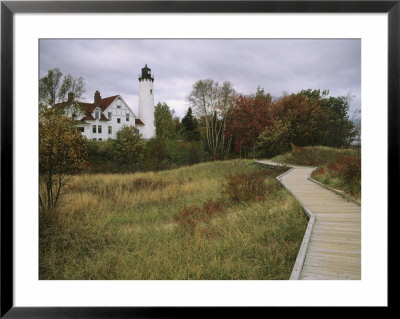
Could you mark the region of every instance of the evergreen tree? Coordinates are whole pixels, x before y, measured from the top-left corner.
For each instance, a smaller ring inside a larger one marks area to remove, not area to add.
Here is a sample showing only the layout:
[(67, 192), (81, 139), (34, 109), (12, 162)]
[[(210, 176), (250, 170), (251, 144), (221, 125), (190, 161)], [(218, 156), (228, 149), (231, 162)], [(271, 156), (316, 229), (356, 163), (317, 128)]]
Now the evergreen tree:
[(182, 135), (185, 140), (192, 141), (198, 141), (200, 138), (200, 134), (198, 130), (198, 123), (196, 119), (193, 115), (191, 107), (189, 107), (187, 112), (185, 116), (183, 118), (181, 122), (182, 124)]

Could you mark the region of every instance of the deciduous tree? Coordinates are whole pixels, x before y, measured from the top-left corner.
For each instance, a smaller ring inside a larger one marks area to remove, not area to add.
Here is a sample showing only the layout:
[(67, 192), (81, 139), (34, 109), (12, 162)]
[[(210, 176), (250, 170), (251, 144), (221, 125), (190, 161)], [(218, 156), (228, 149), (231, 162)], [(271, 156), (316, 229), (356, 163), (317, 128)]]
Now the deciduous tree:
[(256, 143), (259, 135), (267, 126), (272, 124), (271, 109), (271, 99), (269, 94), (265, 94), (258, 91), (256, 95), (250, 96), (239, 95), (235, 100), (234, 105), (228, 117), (226, 129), (224, 131), (225, 137), (234, 137), (235, 152), (242, 154), (252, 150), (253, 156), (256, 156)]
[(82, 169), (86, 163), (86, 145), (80, 133), (76, 131), (75, 121), (62, 115), (58, 110), (52, 109), (48, 109), (41, 114), (39, 118), (39, 184), (40, 188), (39, 195), (39, 200), (40, 206), (44, 209), (50, 210), (55, 208), (58, 202), (63, 187), (69, 180), (72, 174)]
[(206, 129), (206, 139), (209, 150), (212, 155), (214, 160), (218, 158), (225, 146), (223, 131), (226, 124), (226, 119), (232, 104), (235, 94), (232, 84), (229, 82), (224, 82), (221, 87), (218, 82), (211, 79), (198, 80), (193, 86), (191, 92), (187, 98), (188, 101), (198, 118), (204, 120)]
[(49, 70), (47, 74), (39, 80), (39, 112), (42, 112), (49, 108), (53, 107), (57, 103), (66, 101), (69, 96), (71, 100), (69, 107), (63, 111), (69, 113), (68, 115), (72, 115), (74, 113), (78, 113), (81, 109), (78, 103), (76, 103), (78, 99), (82, 98), (85, 92), (85, 83), (83, 77), (74, 77), (69, 74), (64, 76), (62, 72), (57, 68)]
[(284, 122), (280, 120), (275, 120), (273, 124), (266, 127), (262, 133), (258, 136), (257, 143), (258, 152), (261, 157), (270, 158), (276, 155), (284, 153), (290, 150), (291, 144), (291, 136), (292, 136), (290, 124), (289, 122)]
[(296, 145), (315, 145), (320, 139), (321, 130), (319, 130), (322, 117), (322, 111), (320, 106), (320, 102), (316, 99), (310, 99), (306, 96), (302, 94), (291, 94), (278, 99), (274, 107), (274, 118), (290, 124), (292, 136), (291, 137), (292, 142)]
[(145, 143), (141, 136), (133, 126), (124, 126), (117, 132), (115, 142), (115, 159), (119, 164), (123, 165), (127, 165), (134, 164), (138, 162), (142, 154), (144, 147)]
[(169, 139), (170, 138), (174, 137), (175, 133), (175, 124), (172, 117), (172, 113), (168, 105), (164, 102), (165, 103), (158, 103), (155, 108), (154, 117), (154, 122), (156, 130), (156, 136)]

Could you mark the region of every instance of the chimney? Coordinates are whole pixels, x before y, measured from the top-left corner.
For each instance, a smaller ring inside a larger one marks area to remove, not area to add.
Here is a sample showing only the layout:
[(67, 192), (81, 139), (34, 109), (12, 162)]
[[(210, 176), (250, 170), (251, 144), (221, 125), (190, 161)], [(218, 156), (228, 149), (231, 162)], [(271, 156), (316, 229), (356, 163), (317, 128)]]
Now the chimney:
[(100, 102), (101, 98), (100, 93), (99, 91), (96, 91), (94, 95), (94, 104), (96, 105)]
[(74, 94), (71, 92), (69, 92), (68, 95), (68, 102), (71, 103), (72, 102), (74, 98)]

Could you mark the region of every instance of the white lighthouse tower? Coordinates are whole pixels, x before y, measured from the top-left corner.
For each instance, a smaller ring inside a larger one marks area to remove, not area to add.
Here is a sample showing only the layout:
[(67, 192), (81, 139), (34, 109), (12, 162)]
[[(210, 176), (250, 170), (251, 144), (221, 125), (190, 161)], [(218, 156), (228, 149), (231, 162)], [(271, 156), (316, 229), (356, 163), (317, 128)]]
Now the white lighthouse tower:
[(141, 132), (144, 138), (147, 139), (151, 138), (155, 136), (154, 115), (154, 94), (153, 87), (154, 77), (151, 73), (151, 69), (147, 67), (147, 63), (144, 68), (140, 69), (142, 70), (141, 75), (139, 75), (139, 92), (138, 113), (139, 119), (145, 124)]

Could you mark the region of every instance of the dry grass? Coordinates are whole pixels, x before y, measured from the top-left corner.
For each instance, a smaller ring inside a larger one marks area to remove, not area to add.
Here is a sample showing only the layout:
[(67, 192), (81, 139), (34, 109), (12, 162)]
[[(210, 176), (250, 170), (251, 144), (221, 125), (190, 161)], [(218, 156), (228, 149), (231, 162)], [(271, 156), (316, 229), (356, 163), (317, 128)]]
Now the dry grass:
[[(169, 171), (120, 175), (108, 174), (74, 176), (70, 185), (66, 188), (57, 211), (44, 213), (40, 211), (40, 279), (240, 279), (288, 279), (306, 227), (307, 221), (299, 204), (282, 188), (268, 187), (279, 170), (271, 170), (265, 174), (265, 168), (260, 168), (245, 160), (235, 160), (200, 164)], [(253, 174), (263, 172), (266, 176), (266, 195), (253, 200), (230, 202), (222, 197), (221, 192), (229, 174)], [(205, 219), (194, 215), (196, 225), (189, 231), (173, 218), (189, 207), (203, 208), (209, 216)]]

